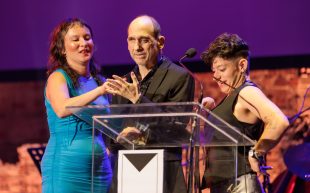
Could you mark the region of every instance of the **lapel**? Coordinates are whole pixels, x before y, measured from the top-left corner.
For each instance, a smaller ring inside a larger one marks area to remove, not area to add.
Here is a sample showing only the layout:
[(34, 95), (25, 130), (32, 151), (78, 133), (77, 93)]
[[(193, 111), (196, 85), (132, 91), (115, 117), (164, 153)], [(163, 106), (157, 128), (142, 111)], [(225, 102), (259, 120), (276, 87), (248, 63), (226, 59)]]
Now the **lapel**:
[(158, 68), (153, 76), (154, 77), (151, 82), (148, 88), (146, 93), (146, 97), (151, 100), (152, 100), (153, 96), (155, 95), (156, 91), (163, 81), (167, 73), (168, 69), (168, 68), (170, 65), (170, 61), (166, 60), (168, 59), (163, 59), (163, 61), (161, 65)]

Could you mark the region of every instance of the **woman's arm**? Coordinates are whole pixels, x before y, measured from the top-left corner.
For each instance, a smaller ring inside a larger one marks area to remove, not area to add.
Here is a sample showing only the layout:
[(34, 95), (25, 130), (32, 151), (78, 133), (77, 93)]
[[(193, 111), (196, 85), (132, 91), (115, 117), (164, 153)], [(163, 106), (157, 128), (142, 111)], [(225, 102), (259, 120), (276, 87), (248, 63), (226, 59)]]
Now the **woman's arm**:
[(65, 108), (68, 106), (83, 106), (88, 104), (94, 100), (98, 97), (106, 93), (105, 87), (105, 83), (98, 87), (82, 95), (70, 98), (66, 80), (64, 76), (59, 72), (53, 72), (49, 77), (47, 81), (46, 91), (46, 95), (52, 106), (52, 107), (57, 115), (60, 118), (68, 116), (72, 114), (68, 109)]

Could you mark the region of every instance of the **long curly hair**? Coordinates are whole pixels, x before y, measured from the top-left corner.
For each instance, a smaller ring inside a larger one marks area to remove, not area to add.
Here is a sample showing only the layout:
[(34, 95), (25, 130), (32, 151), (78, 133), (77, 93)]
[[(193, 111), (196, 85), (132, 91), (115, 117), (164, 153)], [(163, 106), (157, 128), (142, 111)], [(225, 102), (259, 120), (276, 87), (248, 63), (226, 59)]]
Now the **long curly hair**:
[[(56, 70), (58, 69), (62, 69), (68, 74), (72, 81), (74, 86), (77, 88), (79, 85), (78, 79), (80, 76), (77, 72), (72, 69), (68, 64), (64, 53), (65, 49), (64, 42), (64, 38), (69, 29), (76, 25), (79, 25), (83, 27), (87, 27), (88, 28), (90, 32), (92, 37), (93, 37), (93, 33), (91, 27), (82, 20), (78, 18), (68, 18), (57, 25), (52, 32), (50, 36), (49, 50), (49, 54), (47, 67), (47, 76), (48, 76)], [(98, 85), (102, 85), (102, 80), (99, 75), (100, 70), (99, 66), (95, 64), (94, 59), (95, 58), (91, 58), (89, 67), (90, 69), (90, 73), (92, 76), (96, 81)]]

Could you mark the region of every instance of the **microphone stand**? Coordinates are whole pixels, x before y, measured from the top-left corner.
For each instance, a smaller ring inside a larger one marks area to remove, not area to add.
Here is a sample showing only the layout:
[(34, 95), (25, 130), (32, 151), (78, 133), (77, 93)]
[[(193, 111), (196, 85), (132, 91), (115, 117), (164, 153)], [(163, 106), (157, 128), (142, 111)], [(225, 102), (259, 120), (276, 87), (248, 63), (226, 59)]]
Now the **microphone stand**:
[[(195, 137), (199, 137), (199, 132), (200, 126), (199, 122), (196, 117), (195, 117), (193, 121), (193, 129), (190, 136), (189, 142), (189, 149), (190, 153), (189, 158), (189, 163), (188, 182), (187, 193), (192, 193), (193, 191), (193, 184), (195, 188), (195, 193), (198, 187), (199, 192), (201, 192), (200, 187), (199, 165), (199, 147), (195, 147)], [(189, 74), (194, 78), (194, 80), (198, 82), (200, 86), (200, 94), (198, 99), (199, 105), (202, 101), (203, 97), (203, 87), (202, 83), (198, 79), (181, 61), (189, 55), (185, 54), (181, 59), (180, 57), (179, 63), (182, 67), (186, 69)], [(194, 150), (195, 152), (196, 157), (195, 168), (195, 173), (194, 170), (193, 164), (194, 160)], [(197, 109), (197, 113), (199, 113), (201, 109)]]
[(201, 103), (203, 98), (203, 85), (201, 81), (200, 82), (196, 75), (189, 70), (182, 62), (183, 59), (188, 57), (188, 55), (184, 55), (181, 59), (180, 57), (179, 63), (182, 67), (186, 69), (186, 70), (194, 79), (194, 80), (198, 82), (200, 87), (200, 92), (198, 100), (199, 103)]

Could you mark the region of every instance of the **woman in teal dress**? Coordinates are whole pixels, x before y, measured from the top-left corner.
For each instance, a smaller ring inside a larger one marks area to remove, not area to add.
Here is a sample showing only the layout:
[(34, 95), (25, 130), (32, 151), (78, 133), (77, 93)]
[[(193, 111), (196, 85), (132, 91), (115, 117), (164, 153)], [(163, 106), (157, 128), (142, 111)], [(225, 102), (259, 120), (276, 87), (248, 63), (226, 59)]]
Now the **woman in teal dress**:
[(48, 66), (48, 78), (44, 92), (48, 124), (50, 133), (50, 137), (41, 163), (42, 177), (42, 193), (59, 193), (57, 192), (72, 193), (107, 192), (111, 181), (112, 173), (109, 159), (107, 154), (105, 145), (101, 134), (96, 134), (94, 138), (94, 160), (95, 164), (93, 182), (92, 184), (92, 126), (72, 114), (66, 107), (71, 106), (100, 105), (109, 105), (106, 89), (105, 79), (99, 75), (93, 60), (94, 45), (91, 28), (85, 23), (79, 19), (69, 19), (60, 23), (52, 32), (49, 51), (50, 51)]

